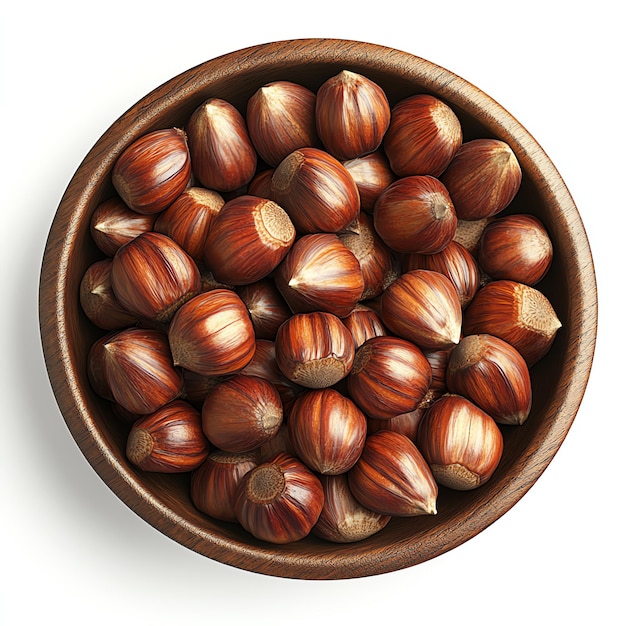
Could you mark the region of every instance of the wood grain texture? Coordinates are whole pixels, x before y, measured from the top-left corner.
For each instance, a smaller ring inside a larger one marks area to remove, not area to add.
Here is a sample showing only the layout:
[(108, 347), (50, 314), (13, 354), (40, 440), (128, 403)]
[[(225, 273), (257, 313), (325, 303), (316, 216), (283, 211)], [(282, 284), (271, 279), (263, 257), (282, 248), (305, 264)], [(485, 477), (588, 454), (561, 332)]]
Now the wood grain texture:
[[(208, 557), (247, 570), (277, 576), (311, 579), (355, 578), (388, 572), (424, 562), (469, 540), (509, 510), (539, 478), (563, 442), (581, 402), (591, 368), (596, 337), (597, 297), (593, 262), (583, 224), (570, 193), (548, 156), (517, 120), (477, 88), (447, 70), (402, 51), (354, 41), (313, 39), (277, 42), (249, 48), (213, 60), (185, 72), (151, 92), (116, 121), (87, 154), (65, 192), (50, 230), (41, 268), (39, 311), (42, 342), (50, 380), (62, 415), (84, 456), (114, 493), (147, 522), (181, 544)], [(87, 351), (100, 332), (89, 323), (79, 307), (79, 282), (88, 265), (101, 256), (89, 237), (89, 218), (97, 205), (112, 194), (111, 171), (115, 159), (132, 140), (154, 129), (184, 125), (194, 108), (211, 95), (227, 99), (241, 110), (255, 89), (272, 80), (292, 80), (313, 89), (344, 68), (361, 73), (382, 85), (392, 103), (415, 93), (433, 93), (448, 103), (460, 118), (466, 139), (494, 136), (510, 143), (523, 169), (521, 191), (507, 211), (537, 214), (547, 227), (555, 247), (553, 266), (538, 287), (550, 298), (563, 325), (549, 355), (532, 368), (535, 399), (531, 414), (524, 427), (504, 427), (505, 452), (498, 470), (487, 484), (473, 492), (454, 492), (441, 488), (436, 517), (394, 519), (383, 531), (357, 544), (335, 545), (312, 536), (293, 544), (275, 546), (256, 540), (235, 524), (215, 522), (195, 509), (191, 501), (188, 477), (144, 474), (131, 467), (123, 454), (128, 427), (115, 417), (107, 403), (95, 395), (88, 384), (85, 367)]]

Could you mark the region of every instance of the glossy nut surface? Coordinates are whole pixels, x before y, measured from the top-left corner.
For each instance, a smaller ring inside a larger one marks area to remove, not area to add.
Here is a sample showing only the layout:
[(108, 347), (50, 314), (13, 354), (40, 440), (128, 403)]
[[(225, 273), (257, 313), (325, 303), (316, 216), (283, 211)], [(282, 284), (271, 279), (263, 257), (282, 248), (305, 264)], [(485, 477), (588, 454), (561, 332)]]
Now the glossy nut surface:
[(390, 515), (400, 517), (411, 517), (423, 515), (435, 515), (438, 490), (435, 480), (424, 458), (414, 443), (405, 436), (397, 432), (382, 430), (368, 436), (362, 455), (348, 475), (348, 482), (353, 495), (364, 506), (384, 515)]
[(206, 395), (202, 408), (202, 429), (208, 440), (217, 448), (226, 452), (236, 453), (253, 451), (274, 437), (283, 423), (283, 408), (281, 398), (274, 384), (267, 379), (251, 375), (239, 374), (217, 383)]
[(362, 451), (367, 432), (366, 417), (352, 401), (333, 389), (309, 390), (297, 398), (289, 415), (288, 426), (290, 437), (294, 451), (309, 467), (320, 474), (333, 475), (346, 473), (357, 461)]
[(283, 544), (300, 540), (310, 533), (320, 515), (323, 506), (324, 496), (320, 481), (305, 465), (295, 458), (284, 453), (280, 453), (253, 469), (244, 476), (236, 490), (234, 508), (237, 519), (242, 526), (255, 537), (272, 543)]
[(186, 133), (179, 128), (170, 128), (151, 132), (139, 138), (126, 148), (116, 161), (112, 174), (112, 184), (126, 205), (138, 213), (145, 214), (155, 214), (169, 206), (187, 186), (191, 175), (191, 163)]
[(330, 387), (345, 377), (352, 367), (355, 351), (352, 335), (338, 317), (326, 312), (295, 314), (279, 328), (275, 343), (276, 363), (285, 376), (293, 382), (305, 387), (314, 389)]
[(475, 489), (489, 480), (499, 465), (503, 452), (504, 443), (502, 434), (494, 420), (478, 407), (464, 397), (447, 393), (434, 403), (426, 412), (421, 420), (417, 440), (417, 444), (427, 461), (438, 483), (449, 488), (463, 491)]
[(232, 291), (221, 288), (197, 295), (187, 302), (176, 312), (169, 328), (168, 336), (173, 358), (176, 365), (205, 376), (218, 376), (236, 373), (245, 367), (253, 357), (255, 349), (254, 331), (245, 303)]
[(145, 471), (169, 473), (180, 473), (192, 471), (199, 467), (206, 459), (209, 451), (209, 444), (202, 432), (199, 412), (183, 400), (175, 400), (151, 414), (140, 418), (132, 423), (126, 446), (126, 455), (131, 462)]
[(383, 336), (369, 339), (356, 352), (354, 363), (348, 378), (348, 388), (351, 396), (357, 404), (369, 417), (382, 418), (389, 418), (416, 410), (429, 388), (432, 378), (430, 365), (421, 350), (409, 341), (397, 337)]

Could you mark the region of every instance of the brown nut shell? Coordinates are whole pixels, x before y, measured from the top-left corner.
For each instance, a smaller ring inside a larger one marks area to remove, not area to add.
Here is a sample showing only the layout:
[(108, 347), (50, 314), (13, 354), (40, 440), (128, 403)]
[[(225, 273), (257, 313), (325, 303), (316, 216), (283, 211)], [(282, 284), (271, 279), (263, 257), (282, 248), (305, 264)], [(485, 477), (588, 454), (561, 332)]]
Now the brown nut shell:
[(465, 247), (456, 241), (452, 241), (439, 252), (434, 254), (409, 254), (404, 256), (403, 263), (403, 271), (409, 271), (417, 269), (425, 269), (441, 273), (451, 280), (457, 292), (462, 309), (465, 309), (479, 289), (481, 281), (481, 272), (477, 261)]
[(432, 378), (430, 387), (426, 393), (420, 404), (420, 408), (425, 409), (443, 394), (447, 392), (446, 379), (446, 374), (450, 353), (453, 348), (438, 350), (424, 350), (424, 355), (429, 363), (431, 368)]
[(352, 401), (334, 389), (317, 389), (308, 391), (297, 398), (289, 415), (288, 429), (293, 448), (297, 455), (309, 468), (323, 475), (335, 475), (347, 472), (356, 462), (360, 455), (364, 445), (367, 432), (366, 417)]
[(476, 220), (467, 220), (457, 219), (457, 226), (453, 240), (466, 248), (476, 260), (478, 257), (478, 248), (479, 242), (486, 225), (495, 218), (489, 217)]
[(340, 317), (348, 315), (360, 300), (364, 289), (363, 273), (358, 259), (341, 241), (336, 234), (319, 233), (303, 236), (296, 240), (292, 247), (274, 273), (275, 284), (294, 313), (324, 311)]
[(257, 164), (257, 154), (249, 136), (244, 118), (232, 104), (220, 98), (209, 98), (193, 112), (186, 126), (194, 175), (202, 186), (222, 193), (235, 191), (245, 187), (254, 176)]
[(299, 234), (325, 233), (335, 233), (346, 227), (357, 217), (360, 205), (358, 189), (351, 175), (338, 159), (319, 148), (305, 147), (294, 151), (284, 158), (274, 171), (271, 182), (271, 196), (289, 215)]
[(255, 344), (256, 346), (254, 356), (247, 366), (241, 372), (242, 375), (246, 375), (257, 376), (269, 381), (274, 385), (282, 400), (284, 417), (285, 419), (295, 399), (306, 390), (287, 378), (282, 372), (278, 366), (276, 359), (275, 342), (270, 340), (256, 339)]
[(200, 291), (200, 274), (196, 263), (175, 241), (163, 234), (154, 232), (145, 232), (120, 248), (113, 258), (111, 272), (111, 283), (114, 294), (125, 309), (139, 317), (159, 322), (168, 322), (181, 305)]
[(328, 79), (318, 88), (315, 109), (316, 128), (319, 136), (327, 151), (338, 159), (345, 160), (360, 157), (377, 150), (380, 146), (390, 121), (390, 106), (384, 91), (378, 84), (365, 76), (348, 70), (343, 70), (334, 76)]
[(389, 418), (413, 411), (417, 408), (431, 385), (432, 376), (430, 366), (422, 351), (412, 343), (399, 337), (383, 336), (369, 339), (357, 349), (353, 365), (347, 380), (350, 396), (366, 415), (377, 418)]
[(275, 343), (276, 361), (280, 369), (287, 378), (303, 387), (317, 389), (332, 386), (347, 375), (353, 364), (355, 350), (352, 335), (338, 317), (326, 312), (313, 312), (294, 315), (279, 328)]
[(237, 488), (234, 507), (237, 519), (241, 525), (257, 539), (277, 544), (283, 544), (300, 540), (308, 535), (319, 518), (324, 503), (324, 493), (319, 479), (299, 460), (284, 453), (279, 453), (275, 457), (253, 469), (244, 476)]
[(395, 253), (387, 247), (375, 230), (371, 217), (364, 212), (360, 212), (357, 218), (344, 230), (338, 233), (339, 240), (355, 255), (359, 263), (363, 277), (364, 285), (360, 300), (378, 297), (391, 282), (397, 277), (398, 265)]
[(355, 465), (348, 473), (349, 486), (352, 493), (362, 506), (384, 515), (403, 517), (409, 517), (427, 514), (432, 515), (436, 514), (436, 504), (438, 489), (436, 482), (424, 458), (414, 443), (403, 434), (387, 430), (381, 430), (368, 436), (361, 456)]
[(82, 310), (93, 324), (99, 328), (107, 330), (116, 330), (131, 326), (138, 322), (138, 316), (130, 313), (121, 304), (114, 293), (111, 284), (111, 271), (112, 261), (109, 257), (92, 263), (83, 274), (80, 285), (79, 298)]
[(291, 310), (271, 278), (264, 278), (258, 281), (238, 287), (236, 291), (248, 309), (257, 339), (274, 340), (278, 329), (282, 323), (291, 316)]
[(179, 396), (183, 389), (183, 381), (181, 373), (174, 367), (166, 333), (157, 330), (132, 327), (109, 335), (100, 347), (101, 371), (112, 399), (129, 412), (143, 415), (152, 413)]
[(209, 445), (202, 432), (199, 412), (183, 400), (175, 400), (150, 415), (142, 417), (133, 423), (127, 440), (126, 455), (133, 464), (145, 471), (165, 473), (179, 473), (193, 471), (205, 461), (209, 452)]
[(104, 201), (96, 207), (90, 221), (90, 233), (95, 244), (106, 256), (113, 257), (118, 248), (141, 234), (153, 230), (157, 214), (147, 215), (138, 213), (129, 208), (119, 197), (115, 196)]
[(391, 521), (391, 516), (381, 515), (362, 506), (351, 493), (346, 473), (332, 476), (321, 476), (320, 480), (324, 491), (324, 505), (318, 521), (312, 530), (313, 534), (326, 540), (337, 543), (351, 543), (360, 541), (369, 537), (383, 529)]
[(247, 195), (242, 195), (226, 202), (217, 215), (207, 235), (204, 251), (204, 258), (209, 269), (217, 280), (235, 286), (250, 284), (268, 276), (283, 259), (293, 244), (296, 234), (295, 229), (287, 213), (277, 204), (270, 200)]
[(257, 452), (235, 453), (230, 453), (219, 450), (212, 450), (204, 463), (193, 472), (191, 477), (190, 494), (194, 505), (202, 512), (216, 519), (229, 522), (236, 522), (236, 517), (234, 511), (234, 499), (236, 490), (244, 475), (259, 464)]
[(481, 409), (467, 399), (458, 395), (446, 394), (431, 405), (422, 418), (418, 435), (417, 444), (427, 461), (438, 483), (454, 490), (471, 490), (483, 484), (492, 476), (500, 461), (503, 450), (503, 437), (495, 421)]
[(382, 296), (381, 318), (386, 327), (395, 334), (414, 343), (422, 349), (435, 350), (450, 348), (457, 344), (460, 338), (462, 319), (462, 311), (457, 292), (450, 279), (440, 273), (429, 270), (413, 270), (403, 274), (385, 290)]
[(506, 279), (524, 283), (533, 286), (543, 278), (550, 268), (553, 256), (553, 246), (549, 235), (543, 223), (535, 216), (528, 214), (512, 214), (496, 218), (485, 227), (478, 245), (478, 261), (484, 272), (493, 280)]
[(172, 203), (188, 185), (191, 175), (191, 161), (185, 132), (177, 128), (169, 128), (148, 133), (137, 139), (126, 148), (117, 159), (112, 169), (112, 183), (119, 195), (128, 207), (141, 214), (154, 214), (160, 212)]
[(525, 422), (529, 415), (532, 404), (532, 390), (529, 369), (524, 359), (518, 351), (505, 341), (491, 335), (479, 334), (465, 336), (450, 353), (446, 374), (446, 385), (450, 392), (465, 396), (476, 404), (492, 417), (497, 423), (519, 425)]
[(302, 147), (321, 147), (320, 141), (317, 135), (315, 120), (315, 110), (316, 94), (305, 86), (290, 81), (278, 80), (267, 84), (257, 90), (248, 100), (246, 112), (246, 119), (248, 131), (253, 144), (262, 159), (269, 165), (275, 167), (291, 152)]
[(209, 391), (202, 406), (202, 428), (208, 440), (216, 447), (227, 452), (246, 452), (254, 450), (268, 441), (276, 435), (283, 421), (283, 411), (281, 398), (275, 386), (268, 380), (255, 376), (239, 374), (220, 382)]
[(196, 296), (184, 304), (175, 314), (170, 324), (168, 334), (173, 358), (176, 365), (206, 376), (218, 376), (236, 373), (245, 367), (253, 357), (255, 350), (254, 330), (245, 305), (235, 292), (225, 289), (216, 289)]
[(358, 349), (366, 341), (371, 338), (379, 336), (386, 336), (387, 332), (378, 314), (372, 309), (364, 305), (357, 304), (350, 314), (341, 320), (351, 333), (355, 344), (355, 349)]
[(545, 356), (554, 341), (557, 332), (562, 325), (551, 303), (543, 293), (535, 288), (515, 281), (501, 280), (489, 282), (481, 288), (465, 311), (463, 322), (463, 335), (487, 334), (496, 336), (510, 344), (524, 357), (529, 367)]
[(120, 331), (111, 331), (103, 336), (96, 339), (90, 347), (87, 355), (86, 366), (87, 375), (89, 383), (93, 390), (101, 397), (110, 401), (114, 401), (113, 395), (106, 377), (105, 369), (106, 345), (110, 338), (115, 336)]
[(215, 218), (226, 201), (217, 192), (199, 187), (188, 187), (181, 194), (166, 210), (159, 214), (154, 225), (154, 230), (168, 236), (181, 246), (195, 261), (202, 262), (206, 238)]
[(447, 188), (455, 207), (459, 220), (476, 220), (493, 216), (505, 209), (511, 202), (517, 193), (521, 184), (522, 174), (520, 165), (511, 147), (505, 142), (495, 139), (482, 138), (469, 141), (461, 146), (440, 179)]
[(413, 411), (386, 419), (367, 417), (367, 430), (368, 434), (372, 434), (381, 430), (389, 430), (400, 433), (406, 436), (415, 444), (420, 421), (425, 409), (418, 408)]
[(401, 253), (415, 253), (432, 254), (441, 251), (453, 238), (457, 224), (457, 218), (454, 206), (446, 188), (438, 179), (431, 176), (407, 176), (399, 179), (390, 185), (381, 193), (374, 207), (373, 218), (374, 227), (381, 238), (390, 248)]
[(393, 182), (397, 179), (396, 175), (392, 172), (386, 156), (382, 150), (378, 150), (367, 155), (348, 160), (343, 162), (344, 167), (348, 170), (357, 185), (360, 198), (360, 209), (368, 214), (372, 213), (376, 200), (385, 189)]
[(390, 125), (384, 139), (383, 145), (391, 167), (397, 176), (429, 175), (438, 176), (446, 169), (462, 142), (462, 128), (457, 116), (448, 105), (441, 100), (428, 94), (416, 94), (400, 101), (392, 108)]

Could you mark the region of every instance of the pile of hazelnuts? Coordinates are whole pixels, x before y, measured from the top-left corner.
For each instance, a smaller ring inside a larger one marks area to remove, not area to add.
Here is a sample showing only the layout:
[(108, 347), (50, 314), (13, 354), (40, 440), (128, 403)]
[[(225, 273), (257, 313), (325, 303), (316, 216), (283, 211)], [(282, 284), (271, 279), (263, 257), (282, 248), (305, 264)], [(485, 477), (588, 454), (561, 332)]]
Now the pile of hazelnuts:
[(429, 93), (416, 93), (391, 105), (384, 90), (368, 77), (346, 69), (326, 79), (315, 91), (291, 81), (272, 81), (251, 94), (243, 111), (218, 96), (201, 102), (182, 128), (156, 129), (132, 141), (118, 157), (110, 174), (115, 193), (96, 207), (91, 219), (91, 237), (103, 256), (87, 268), (80, 286), (81, 309), (102, 333), (90, 349), (86, 365), (91, 386), (128, 426), (126, 458), (139, 472), (190, 473), (190, 497), (197, 510), (213, 519), (236, 523), (262, 542), (289, 543), (312, 534), (332, 542), (355, 542), (374, 535), (396, 517), (436, 514), (439, 489), (467, 490), (481, 487), (498, 468), (504, 449), (503, 428), (524, 425), (533, 407), (530, 368), (547, 353), (561, 324), (549, 300), (537, 286), (549, 269), (554, 251), (545, 225), (533, 214), (503, 213), (519, 191), (523, 172), (510, 145), (492, 137), (464, 140), (462, 125), (450, 105)]

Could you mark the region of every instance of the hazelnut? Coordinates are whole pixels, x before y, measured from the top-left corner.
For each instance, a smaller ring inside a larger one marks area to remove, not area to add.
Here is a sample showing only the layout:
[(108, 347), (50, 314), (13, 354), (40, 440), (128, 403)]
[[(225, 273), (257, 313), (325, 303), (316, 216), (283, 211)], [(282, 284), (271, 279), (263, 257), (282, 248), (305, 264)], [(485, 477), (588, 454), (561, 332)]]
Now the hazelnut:
[(147, 232), (140, 235), (119, 249), (113, 258), (111, 270), (111, 283), (114, 294), (125, 309), (139, 317), (160, 322), (168, 322), (181, 305), (200, 291), (200, 275), (196, 263), (176, 242), (167, 236), (156, 232)]
[(532, 391), (529, 369), (521, 354), (511, 345), (496, 337), (484, 334), (465, 336), (450, 353), (446, 374), (446, 385), (450, 392), (465, 396), (476, 404), (492, 417), (497, 423), (519, 425), (525, 422), (530, 412), (532, 401)]
[(358, 215), (360, 203), (358, 189), (352, 177), (339, 160), (321, 149), (306, 147), (292, 152), (280, 162), (274, 171), (271, 181), (271, 196), (289, 215), (295, 227), (300, 234), (313, 233), (336, 233), (352, 222)]
[(140, 418), (132, 424), (126, 446), (126, 455), (133, 464), (145, 471), (165, 473), (179, 473), (193, 471), (205, 461), (209, 452), (209, 445), (202, 432), (199, 412), (183, 400), (175, 400), (151, 414)]
[(418, 408), (408, 413), (402, 414), (389, 418), (379, 418), (367, 417), (367, 433), (372, 434), (381, 430), (389, 430), (400, 433), (408, 437), (411, 441), (416, 442), (417, 434), (420, 421), (425, 409)]
[(428, 94), (417, 94), (401, 100), (392, 108), (390, 125), (383, 142), (383, 146), (393, 172), (398, 176), (428, 175), (437, 177), (446, 169), (462, 142), (462, 130), (460, 122), (451, 108), (440, 99)]
[(260, 377), (272, 383), (280, 395), (283, 407), (283, 414), (285, 418), (288, 413), (295, 399), (306, 390), (287, 378), (282, 372), (278, 366), (276, 358), (275, 342), (270, 340), (256, 339), (255, 344), (255, 352), (252, 359), (241, 372), (242, 375), (248, 375)]
[(93, 324), (99, 328), (107, 330), (116, 330), (125, 328), (138, 322), (138, 317), (124, 308), (114, 294), (111, 284), (111, 271), (112, 261), (109, 257), (91, 264), (84, 273), (80, 285), (79, 298), (82, 310)]
[(197, 262), (203, 261), (205, 242), (209, 231), (217, 215), (225, 202), (224, 198), (217, 192), (199, 187), (188, 187), (181, 194), (166, 210), (159, 214), (154, 224), (154, 231), (167, 235), (177, 243)]
[(446, 170), (439, 178), (447, 188), (457, 213), (458, 218), (464, 220), (476, 220), (493, 216), (505, 209), (511, 202), (520, 188), (522, 177), (521, 167), (511, 147), (503, 141), (494, 139), (475, 139), (465, 143), (459, 148)]
[(254, 450), (268, 441), (276, 435), (282, 423), (283, 417), (282, 401), (276, 387), (266, 379), (250, 375), (238, 374), (215, 385), (207, 394), (202, 407), (202, 428), (208, 440), (216, 447), (227, 452), (246, 452)]
[(272, 279), (267, 277), (249, 284), (237, 287), (236, 291), (248, 309), (257, 339), (275, 340), (278, 327), (291, 316), (291, 312), (283, 297)]
[(252, 469), (241, 479), (236, 491), (234, 505), (236, 517), (240, 524), (257, 539), (277, 544), (283, 544), (299, 540), (308, 535), (319, 518), (323, 506), (324, 494), (320, 481), (313, 472), (297, 459), (284, 453), (278, 453), (276, 456)]
[(450, 279), (457, 292), (462, 309), (466, 308), (480, 287), (481, 281), (481, 272), (477, 261), (464, 246), (455, 241), (452, 241), (439, 252), (432, 254), (408, 254), (404, 256), (402, 268), (404, 272), (419, 269), (424, 269), (438, 272)]
[(355, 349), (357, 349), (369, 339), (374, 337), (387, 335), (387, 332), (378, 314), (372, 309), (361, 304), (357, 304), (350, 314), (341, 320), (351, 333), (355, 344)]
[(132, 327), (108, 335), (93, 354), (93, 358), (101, 362), (95, 366), (96, 379), (104, 383), (104, 387), (110, 394), (113, 400), (129, 412), (142, 415), (152, 413), (173, 400), (179, 397), (183, 389), (183, 381), (181, 373), (174, 367), (166, 333), (157, 330)]
[(310, 469), (325, 475), (335, 475), (347, 472), (356, 462), (362, 451), (367, 432), (366, 417), (352, 401), (334, 389), (315, 389), (306, 392), (297, 398), (290, 413), (288, 421), (288, 429), (292, 446), (297, 455)]
[(246, 112), (246, 120), (249, 134), (253, 144), (260, 156), (269, 166), (276, 167), (290, 152), (303, 147), (321, 147), (317, 134), (315, 120), (315, 110), (316, 94), (309, 89), (296, 83), (282, 80), (269, 83), (258, 89), (248, 100)]
[(191, 478), (190, 492), (193, 503), (200, 511), (216, 519), (229, 522), (236, 522), (236, 517), (234, 511), (234, 499), (236, 490), (244, 475), (259, 464), (257, 452), (230, 453), (214, 449), (200, 467), (193, 471)]
[(384, 190), (376, 201), (373, 214), (374, 226), (383, 241), (392, 249), (401, 253), (416, 253), (431, 254), (441, 251), (452, 239), (456, 230), (457, 220), (456, 212), (447, 190), (439, 180), (431, 176), (408, 176), (395, 181)]
[(104, 201), (96, 207), (90, 221), (90, 234), (97, 247), (107, 256), (113, 257), (118, 248), (143, 233), (153, 230), (157, 214), (144, 215), (130, 209), (119, 197), (115, 196)]
[(409, 517), (427, 514), (432, 515), (436, 514), (437, 485), (426, 461), (414, 443), (402, 433), (386, 430), (381, 430), (368, 436), (362, 453), (358, 461), (348, 473), (348, 481), (351, 492), (361, 505), (382, 515)]
[(252, 359), (255, 349), (254, 330), (245, 305), (235, 292), (224, 289), (216, 289), (211, 291), (197, 295), (178, 309), (170, 324), (168, 334), (173, 358), (176, 365), (205, 376), (218, 376), (236, 373), (243, 369)]
[(439, 484), (455, 490), (471, 490), (485, 483), (493, 474), (500, 462), (503, 450), (503, 437), (495, 421), (481, 409), (464, 397), (452, 394), (446, 394), (440, 398), (427, 409), (420, 423), (417, 441), (417, 445), (426, 459), (435, 478)]
[(352, 494), (349, 487), (347, 474), (319, 476), (324, 492), (324, 504), (319, 519), (311, 531), (314, 535), (335, 543), (352, 543), (368, 538), (383, 529), (391, 521), (391, 516), (381, 515), (362, 506)]
[(354, 362), (348, 378), (348, 390), (355, 403), (370, 417), (389, 418), (413, 411), (418, 407), (430, 386), (432, 377), (430, 365), (421, 350), (409, 341), (396, 337), (382, 336), (369, 339), (356, 351)]
[(348, 374), (353, 364), (355, 351), (352, 335), (339, 318), (329, 313), (319, 311), (294, 315), (279, 328), (275, 343), (276, 361), (280, 369), (287, 378), (301, 386), (316, 389), (332, 386)]
[(384, 324), (391, 332), (414, 343), (422, 349), (436, 350), (450, 348), (457, 344), (460, 338), (462, 319), (462, 311), (457, 292), (450, 279), (440, 273), (429, 270), (413, 270), (403, 274), (385, 290), (382, 296), (381, 318)]
[(383, 150), (378, 150), (367, 155), (348, 160), (343, 162), (344, 167), (348, 170), (357, 185), (360, 198), (360, 209), (369, 214), (373, 213), (374, 204), (382, 192), (393, 182), (397, 179), (396, 175), (392, 172), (385, 154)]
[(244, 118), (232, 104), (220, 98), (209, 98), (192, 113), (187, 125), (187, 132), (194, 175), (203, 187), (220, 192), (233, 192), (246, 186), (255, 175), (257, 163), (257, 154), (248, 134)]
[(160, 212), (172, 203), (188, 185), (191, 174), (191, 162), (185, 131), (175, 128), (170, 128), (151, 132), (137, 139), (128, 146), (117, 159), (112, 169), (112, 183), (121, 198), (128, 207), (140, 214), (154, 214)]
[(344, 230), (338, 233), (339, 240), (355, 255), (359, 263), (363, 277), (364, 285), (360, 300), (370, 299), (381, 295), (385, 288), (397, 277), (398, 263), (396, 256), (384, 243), (374, 228), (371, 217), (364, 212), (360, 212), (356, 219)]
[(529, 367), (544, 357), (550, 348), (562, 324), (547, 297), (540, 291), (533, 287), (511, 280), (499, 280), (490, 282), (481, 288), (465, 311), (463, 322), (463, 331), (464, 335), (481, 334), (488, 334), (496, 336), (510, 344), (523, 356)]
[(294, 313), (324, 311), (340, 317), (348, 315), (361, 298), (364, 287), (363, 273), (358, 259), (341, 241), (336, 235), (328, 233), (320, 233), (303, 236), (296, 240), (292, 247), (274, 273), (275, 284)]
[(204, 258), (209, 269), (217, 280), (235, 286), (252, 283), (268, 276), (284, 258), (295, 240), (295, 229), (287, 213), (273, 201), (247, 195), (243, 195), (226, 202), (217, 215), (207, 235), (204, 251)]
[(318, 88), (315, 109), (315, 115), (317, 131), (327, 151), (338, 159), (345, 160), (360, 157), (379, 149), (390, 122), (390, 107), (384, 90), (372, 80), (360, 74), (348, 70), (344, 70), (327, 80)]
[(512, 280), (533, 286), (545, 276), (551, 266), (553, 251), (551, 239), (543, 223), (533, 215), (525, 214), (513, 214), (496, 218), (486, 226), (479, 241), (478, 252), (478, 260), (483, 271), (493, 280), (505, 279)]

